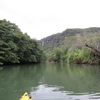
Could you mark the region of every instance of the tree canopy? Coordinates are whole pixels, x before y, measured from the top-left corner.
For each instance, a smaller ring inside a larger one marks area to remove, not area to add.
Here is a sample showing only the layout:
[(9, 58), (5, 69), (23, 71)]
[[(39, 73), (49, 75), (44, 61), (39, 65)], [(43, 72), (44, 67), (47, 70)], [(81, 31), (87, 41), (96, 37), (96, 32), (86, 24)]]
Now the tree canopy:
[(36, 62), (41, 62), (45, 56), (42, 48), (37, 40), (33, 39), (30, 38), (27, 33), (24, 34), (18, 27), (18, 26), (13, 23), (12, 23), (9, 21), (4, 20), (0, 20), (0, 64), (3, 65), (1, 64), (16, 63), (21, 63)]

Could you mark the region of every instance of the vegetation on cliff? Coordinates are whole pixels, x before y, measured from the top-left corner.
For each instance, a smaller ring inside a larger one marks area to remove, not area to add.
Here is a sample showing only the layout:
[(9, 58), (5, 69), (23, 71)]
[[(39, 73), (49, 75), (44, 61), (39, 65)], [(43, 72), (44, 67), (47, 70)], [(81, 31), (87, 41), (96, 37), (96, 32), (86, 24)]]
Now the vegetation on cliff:
[(78, 63), (99, 64), (100, 62), (100, 28), (94, 27), (93, 28), (79, 29), (68, 29), (61, 33), (55, 34), (41, 40), (41, 42), (43, 42), (45, 43), (41, 46), (43, 46), (47, 57), (47, 61), (55, 61), (59, 62), (61, 61), (69, 63)]

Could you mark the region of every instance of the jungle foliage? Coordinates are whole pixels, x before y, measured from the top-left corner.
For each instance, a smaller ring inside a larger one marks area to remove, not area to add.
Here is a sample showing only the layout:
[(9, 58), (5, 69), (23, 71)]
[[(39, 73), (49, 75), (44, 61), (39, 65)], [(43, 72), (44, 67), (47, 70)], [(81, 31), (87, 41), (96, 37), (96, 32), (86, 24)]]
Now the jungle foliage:
[(61, 33), (55, 34), (41, 40), (43, 43), (44, 41), (44, 45), (41, 46), (43, 46), (47, 57), (47, 61), (54, 61), (61, 62), (74, 63), (78, 63), (79, 65), (79, 63), (83, 64), (81, 63), (88, 64), (99, 64), (100, 62), (100, 28), (94, 27), (90, 28), (82, 29), (68, 29)]
[(27, 33), (23, 34), (23, 32), (21, 32), (21, 31), (18, 27), (18, 26), (13, 23), (12, 23), (9, 21), (4, 20), (0, 20), (0, 65), (5, 64), (20, 63), (38, 62), (41, 62), (45, 57), (44, 53), (42, 48), (37, 40), (33, 39), (30, 38)]

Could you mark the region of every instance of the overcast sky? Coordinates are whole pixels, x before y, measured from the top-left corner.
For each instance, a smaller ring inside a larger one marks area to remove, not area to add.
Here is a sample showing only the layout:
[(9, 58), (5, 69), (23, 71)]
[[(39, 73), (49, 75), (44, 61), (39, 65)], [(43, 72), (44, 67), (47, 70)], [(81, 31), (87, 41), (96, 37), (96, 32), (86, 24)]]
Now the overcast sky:
[(96, 27), (100, 27), (100, 0), (0, 0), (0, 20), (5, 19), (10, 21), (11, 22), (16, 24), (20, 28), (23, 33), (27, 32), (28, 35), (32, 38), (41, 39), (50, 35), (58, 33), (63, 31), (68, 28), (81, 28)]

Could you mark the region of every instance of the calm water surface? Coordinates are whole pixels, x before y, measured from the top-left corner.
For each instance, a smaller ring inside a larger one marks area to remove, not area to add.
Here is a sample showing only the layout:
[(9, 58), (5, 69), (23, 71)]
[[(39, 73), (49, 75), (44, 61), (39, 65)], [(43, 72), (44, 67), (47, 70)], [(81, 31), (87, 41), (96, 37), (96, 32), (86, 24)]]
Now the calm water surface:
[(100, 67), (98, 66), (79, 65), (69, 65), (62, 63), (42, 63), (40, 64), (23, 65), (11, 66), (7, 67), (6, 65), (3, 69), (3, 67), (0, 67), (0, 100), (19, 100), (20, 98), (24, 93), (24, 92), (28, 92), (32, 97), (32, 100), (100, 100)]

